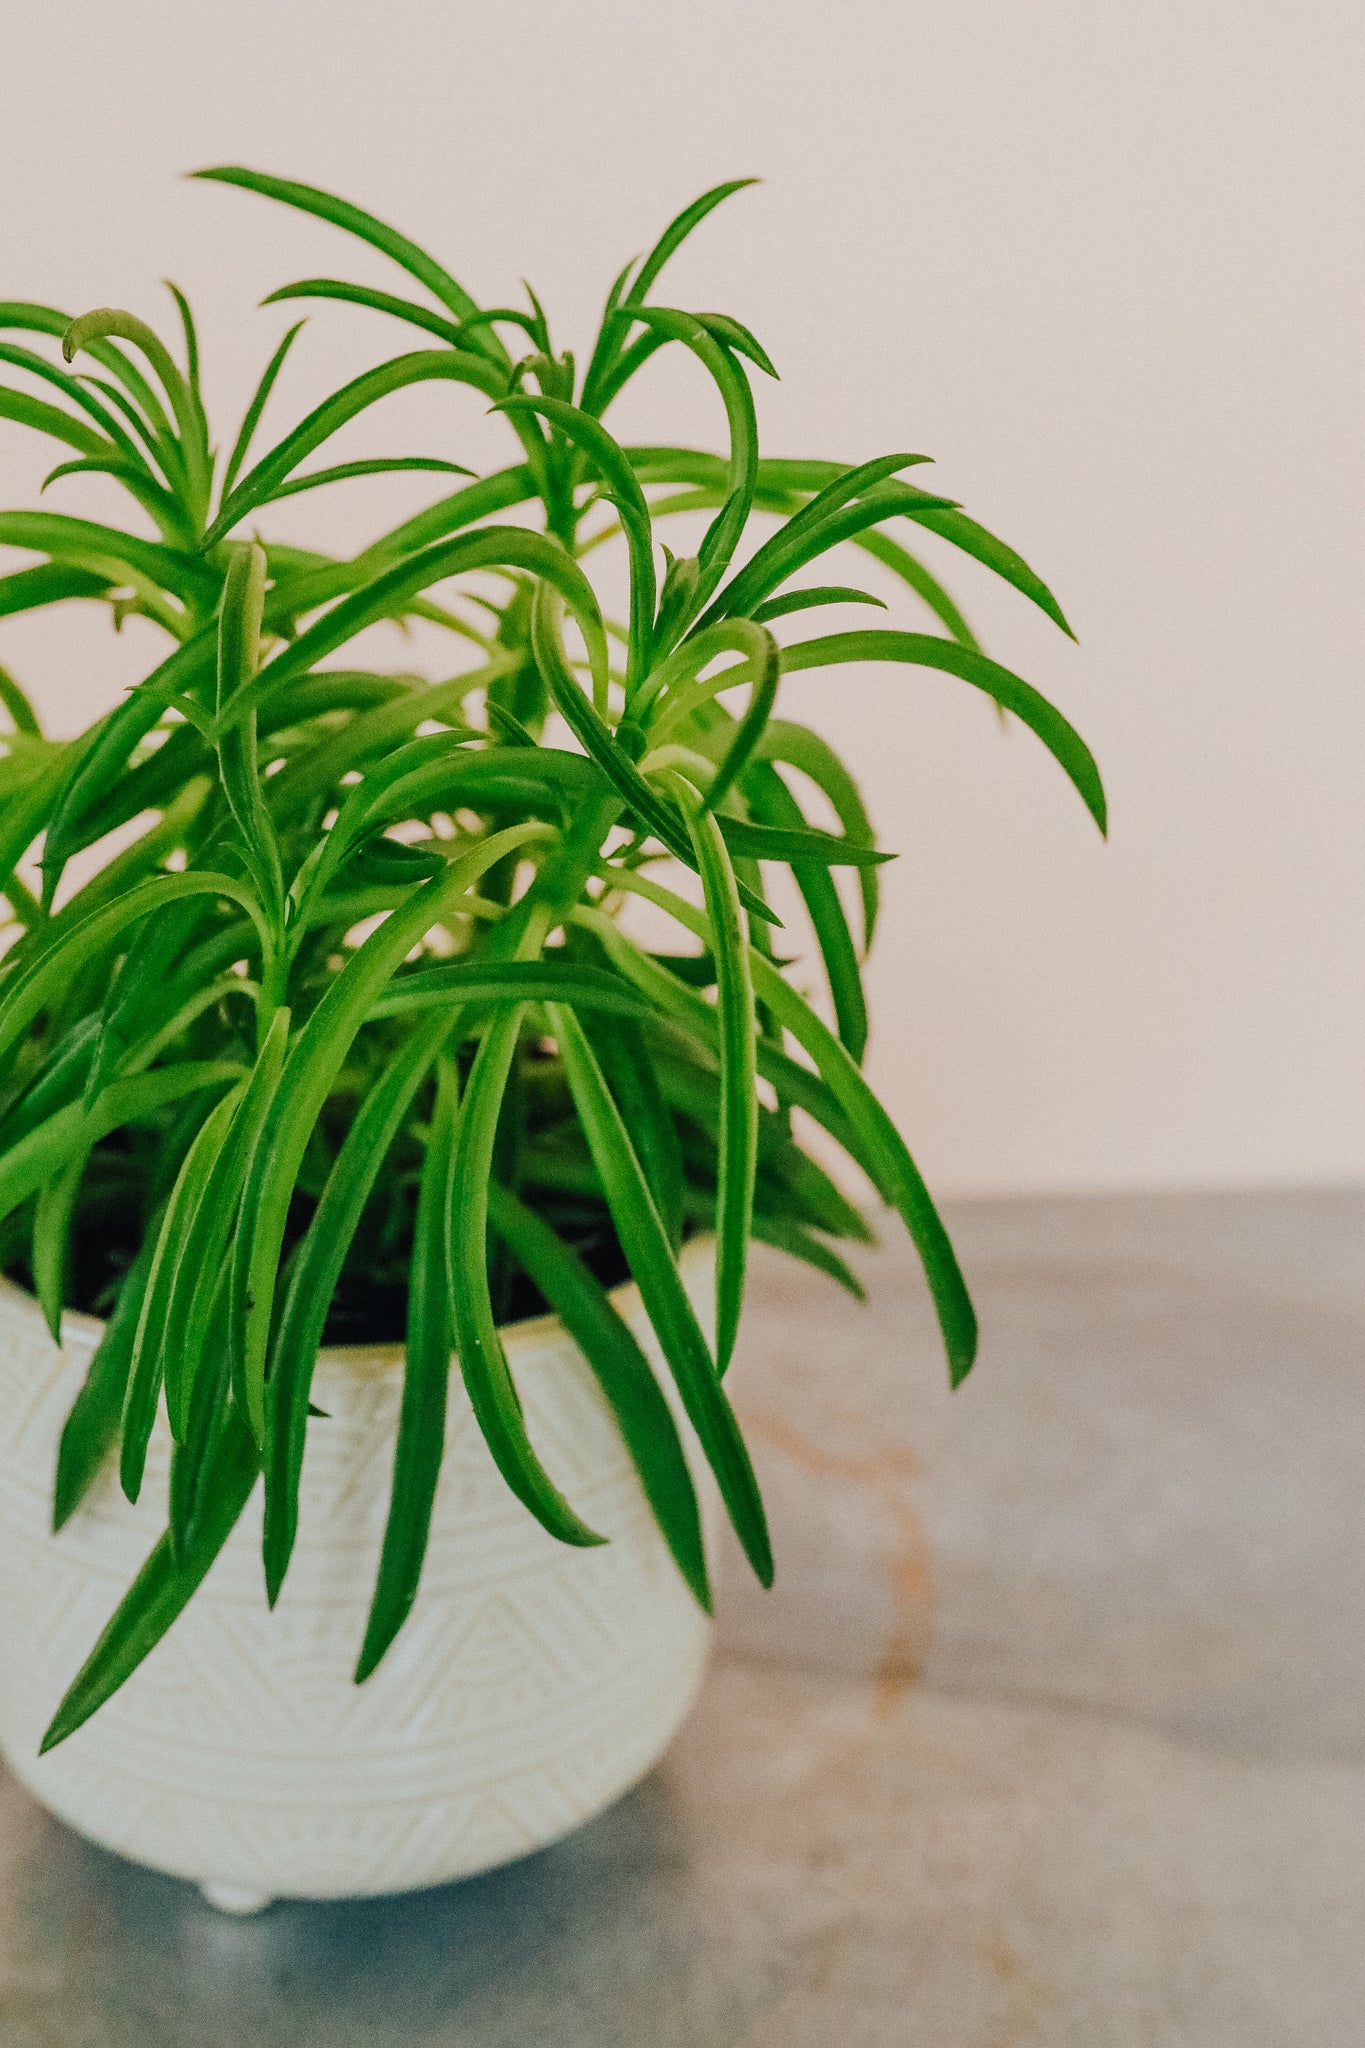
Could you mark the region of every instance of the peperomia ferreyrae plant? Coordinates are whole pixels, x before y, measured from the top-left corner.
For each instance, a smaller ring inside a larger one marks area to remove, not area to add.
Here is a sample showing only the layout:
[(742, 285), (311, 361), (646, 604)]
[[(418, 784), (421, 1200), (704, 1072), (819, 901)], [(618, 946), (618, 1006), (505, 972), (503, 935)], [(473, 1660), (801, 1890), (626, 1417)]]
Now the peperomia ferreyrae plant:
[[(860, 1211), (803, 1146), (792, 1112), (824, 1128), (903, 1219), (921, 1255), (955, 1383), (973, 1363), (976, 1322), (950, 1243), (905, 1145), (860, 1073), (868, 1030), (860, 967), (876, 921), (879, 853), (852, 777), (817, 732), (775, 715), (784, 672), (890, 661), (941, 670), (980, 689), (1044, 741), (1103, 828), (1104, 795), (1087, 747), (1044, 697), (982, 652), (948, 594), (902, 542), (923, 527), (1004, 578), (1067, 630), (1053, 596), (1019, 557), (947, 499), (905, 479), (926, 458), (902, 451), (862, 464), (760, 457), (750, 374), (774, 374), (764, 348), (736, 318), (654, 304), (659, 274), (688, 233), (743, 180), (708, 191), (615, 281), (587, 364), (556, 350), (541, 306), (481, 308), (435, 259), (369, 214), (309, 187), (230, 167), (201, 173), (319, 215), (391, 257), (423, 298), (315, 277), (272, 296), (353, 301), (421, 330), (420, 343), (331, 394), (265, 454), (249, 460), (296, 325), (277, 346), (225, 459), (212, 446), (189, 307), (178, 292), (183, 357), (131, 314), (0, 304), (0, 359), (46, 393), (0, 387), (0, 411), (72, 449), (48, 481), (103, 471), (136, 501), (129, 530), (53, 511), (0, 512), (0, 543), (39, 558), (0, 579), (0, 614), (86, 599), (153, 621), (170, 643), (159, 666), (74, 741), (47, 740), (17, 682), (0, 673), (11, 724), (0, 766), (0, 886), (11, 917), (0, 985), (0, 1263), (33, 1288), (56, 1337), (65, 1305), (109, 1319), (62, 1440), (54, 1515), (60, 1528), (117, 1445), (122, 1486), (136, 1500), (160, 1403), (173, 1435), (168, 1528), (51, 1723), (47, 1747), (69, 1735), (128, 1677), (189, 1600), (263, 1477), (265, 1591), (273, 1604), (289, 1570), (319, 1344), (406, 1337), (406, 1378), (386, 1539), (357, 1679), (374, 1671), (414, 1602), (439, 1468), (452, 1357), (497, 1467), (531, 1514), (566, 1544), (598, 1543), (528, 1441), (498, 1325), (550, 1307), (582, 1347), (611, 1405), (664, 1538), (698, 1601), (710, 1602), (696, 1494), (670, 1406), (608, 1290), (631, 1274), (740, 1542), (762, 1582), (773, 1572), (764, 1510), (725, 1388), (753, 1238), (779, 1247), (859, 1291), (834, 1242), (870, 1235)], [(340, 429), (391, 392), (450, 379), (505, 416), (516, 459), (485, 477), (435, 455), (304, 466)], [(284, 496), (396, 468), (469, 478), (349, 560), (258, 538), (257, 521)], [(619, 444), (602, 421), (621, 388), (663, 348), (690, 350), (711, 377), (726, 419), (727, 452)], [(813, 625), (804, 615), (883, 600), (803, 573), (850, 543), (927, 606), (930, 630)], [(376, 623), (418, 620), (447, 632), (462, 660), (438, 680), (346, 662), (352, 641)], [(773, 871), (787, 867), (819, 958), (833, 1029), (789, 978), (804, 945), (770, 906)], [(679, 1276), (679, 1247), (701, 1229), (716, 1233), (717, 1330), (709, 1348)], [(587, 566), (605, 541), (624, 543), (629, 617), (609, 618)], [(619, 913), (640, 898), (675, 922), (676, 950), (653, 950)], [(658, 529), (698, 512), (708, 519), (696, 553), (669, 553)]]

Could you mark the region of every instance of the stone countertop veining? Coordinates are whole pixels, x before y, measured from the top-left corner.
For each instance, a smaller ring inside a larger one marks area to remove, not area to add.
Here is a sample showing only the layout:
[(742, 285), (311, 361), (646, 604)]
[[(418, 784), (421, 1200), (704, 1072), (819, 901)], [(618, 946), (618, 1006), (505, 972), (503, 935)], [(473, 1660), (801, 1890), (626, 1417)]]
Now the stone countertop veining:
[(584, 1831), (523, 1864), (426, 1895), (335, 1907), (278, 1906), (254, 1922), (220, 1919), (192, 1891), (85, 1846), (0, 1776), (0, 2048), (408, 2048), (817, 2048), (1359, 2048), (1365, 2025), (1365, 1192), (1046, 1199), (959, 1205), (950, 1220), (982, 1314), (983, 1360), (965, 1389), (948, 1396), (914, 1259), (894, 1241), (865, 1260), (869, 1308), (764, 1255), (733, 1380), (771, 1508), (781, 1578), (767, 1601), (726, 1570), (718, 1662), (694, 1719), (654, 1778)]

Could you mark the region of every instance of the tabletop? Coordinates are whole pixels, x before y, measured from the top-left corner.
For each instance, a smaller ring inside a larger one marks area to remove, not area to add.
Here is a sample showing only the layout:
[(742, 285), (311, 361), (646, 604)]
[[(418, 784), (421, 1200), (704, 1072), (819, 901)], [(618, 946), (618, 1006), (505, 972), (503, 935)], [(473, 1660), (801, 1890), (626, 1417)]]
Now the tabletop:
[(407, 1898), (334, 1906), (278, 1905), (253, 1921), (219, 1917), (193, 1891), (82, 1844), (0, 1774), (0, 2048), (581, 2048), (1300, 2048), (1360, 2048), (1365, 2017), (1365, 1191), (1078, 1198), (958, 1204), (949, 1219), (982, 1316), (982, 1359), (966, 1387), (949, 1396), (914, 1258), (894, 1240), (862, 1259), (867, 1308), (772, 1256), (760, 1256), (733, 1383), (771, 1510), (780, 1579), (769, 1597), (726, 1570), (715, 1666), (696, 1713), (661, 1768), (637, 1791), (568, 1841), (490, 1876)]

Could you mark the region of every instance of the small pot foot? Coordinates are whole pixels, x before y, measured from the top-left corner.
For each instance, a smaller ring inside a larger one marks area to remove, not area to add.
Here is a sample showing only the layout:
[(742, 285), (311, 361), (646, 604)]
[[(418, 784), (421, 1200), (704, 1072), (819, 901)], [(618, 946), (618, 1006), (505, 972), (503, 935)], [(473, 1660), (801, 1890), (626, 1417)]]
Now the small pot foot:
[(229, 1883), (204, 1882), (200, 1887), (201, 1893), (206, 1902), (220, 1913), (236, 1917), (248, 1917), (262, 1912), (274, 1902), (270, 1893), (248, 1886)]

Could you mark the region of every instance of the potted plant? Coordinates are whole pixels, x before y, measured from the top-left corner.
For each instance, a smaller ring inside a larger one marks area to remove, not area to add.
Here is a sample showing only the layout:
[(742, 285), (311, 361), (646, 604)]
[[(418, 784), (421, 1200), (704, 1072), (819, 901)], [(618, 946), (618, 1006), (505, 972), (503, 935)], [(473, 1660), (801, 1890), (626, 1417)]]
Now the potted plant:
[[(258, 456), (262, 418), (298, 325), (277, 346), (225, 460), (210, 442), (191, 310), (178, 292), (183, 358), (129, 314), (0, 305), (1, 412), (70, 447), (48, 481), (103, 473), (136, 501), (128, 529), (52, 510), (0, 513), (0, 543), (38, 557), (0, 580), (0, 612), (91, 600), (165, 631), (166, 658), (75, 741), (47, 740), (16, 681), (0, 677), (12, 728), (0, 766), (0, 886), (11, 916), (0, 987), (0, 1519), (6, 1538), (0, 1740), (18, 1776), (76, 1826), (233, 1904), (432, 1883), (536, 1846), (596, 1810), (650, 1766), (685, 1712), (703, 1665), (710, 1598), (706, 1526), (718, 1502), (760, 1580), (773, 1573), (762, 1502), (725, 1389), (752, 1238), (775, 1245), (858, 1292), (836, 1243), (870, 1235), (861, 1213), (801, 1142), (802, 1119), (834, 1139), (907, 1226), (921, 1254), (955, 1382), (973, 1363), (976, 1322), (946, 1234), (904, 1144), (860, 1072), (868, 1032), (860, 965), (877, 917), (879, 851), (850, 773), (816, 732), (776, 716), (784, 672), (888, 660), (941, 670), (982, 690), (1048, 746), (1102, 827), (1105, 800), (1085, 744), (1037, 691), (982, 653), (953, 601), (896, 535), (927, 527), (1066, 622), (1034, 572), (947, 498), (905, 479), (924, 458), (903, 452), (857, 465), (760, 457), (750, 379), (773, 365), (738, 319), (656, 305), (658, 276), (684, 238), (737, 184), (705, 193), (613, 287), (587, 364), (556, 350), (541, 306), (480, 308), (437, 261), (371, 216), (316, 189), (232, 168), (203, 173), (329, 220), (393, 258), (421, 299), (315, 277), (272, 296), (351, 300), (418, 329), (420, 344), (354, 379)], [(505, 415), (516, 459), (481, 478), (442, 455), (310, 464), (342, 426), (400, 387), (445, 380)], [(282, 497), (392, 469), (462, 473), (454, 489), (349, 560), (257, 537)], [(618, 444), (602, 420), (621, 387), (661, 348), (688, 349), (711, 375), (728, 424), (727, 452)], [(848, 624), (880, 597), (806, 572), (847, 542), (910, 588), (933, 630)], [(421, 620), (448, 634), (461, 662), (438, 681), (372, 666), (351, 644), (375, 624)], [(612, 622), (591, 576), (598, 544), (616, 539), (629, 569), (628, 618)], [(706, 517), (695, 553), (669, 553), (668, 521)], [(780, 922), (769, 885), (786, 868), (802, 921)], [(677, 929), (668, 948), (633, 921), (642, 900)], [(823, 999), (799, 992), (818, 959)]]

